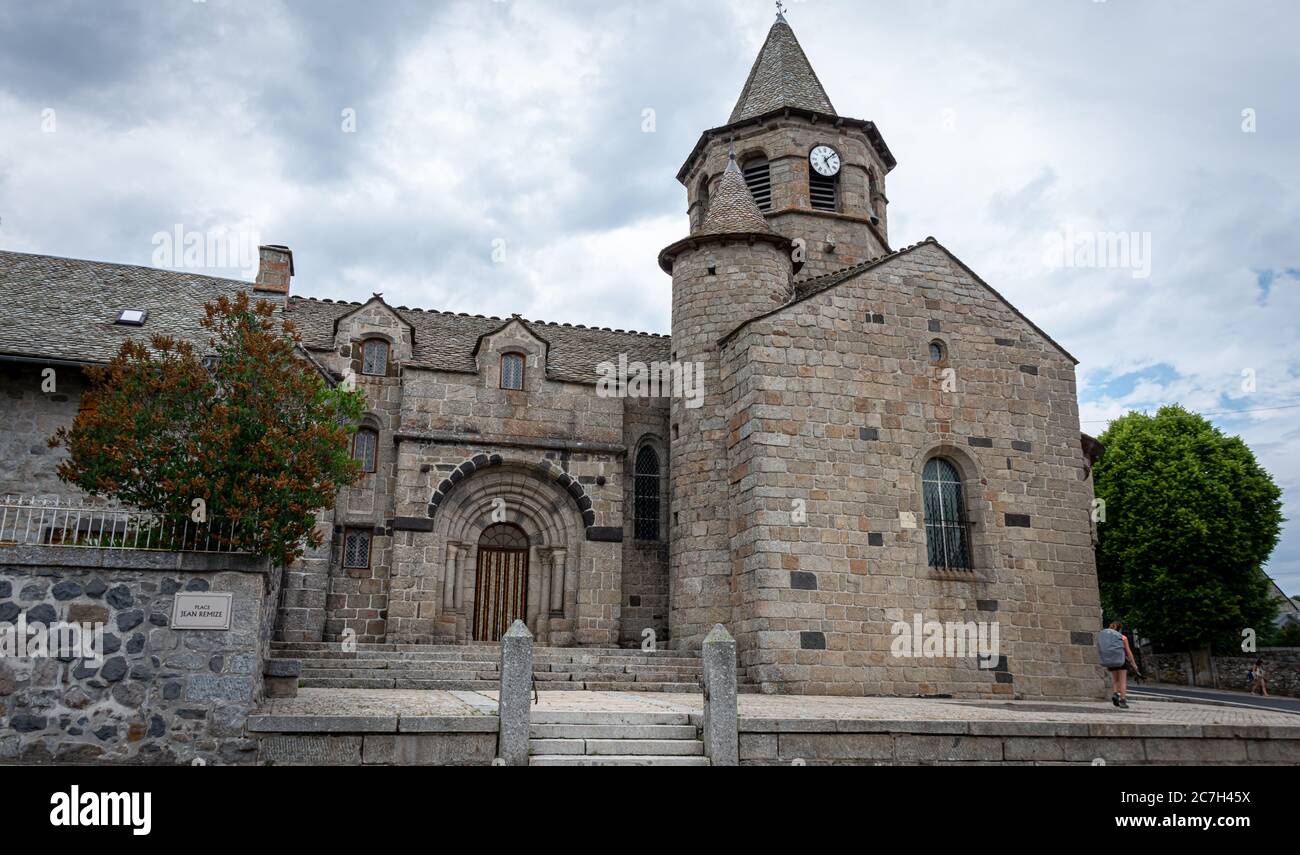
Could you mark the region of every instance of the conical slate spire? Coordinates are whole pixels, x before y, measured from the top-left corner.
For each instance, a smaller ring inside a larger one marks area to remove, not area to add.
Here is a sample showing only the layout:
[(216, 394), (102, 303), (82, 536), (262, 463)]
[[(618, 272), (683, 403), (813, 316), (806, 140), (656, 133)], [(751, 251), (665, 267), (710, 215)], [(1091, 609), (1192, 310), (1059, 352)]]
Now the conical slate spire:
[(710, 201), (703, 222), (695, 235), (753, 233), (772, 233), (768, 225), (752, 196), (736, 161), (734, 149), (729, 154), (729, 162), (719, 182), (717, 191)]
[(791, 107), (835, 115), (834, 108), (785, 18), (779, 13), (753, 66), (729, 120), (730, 124), (786, 107)]

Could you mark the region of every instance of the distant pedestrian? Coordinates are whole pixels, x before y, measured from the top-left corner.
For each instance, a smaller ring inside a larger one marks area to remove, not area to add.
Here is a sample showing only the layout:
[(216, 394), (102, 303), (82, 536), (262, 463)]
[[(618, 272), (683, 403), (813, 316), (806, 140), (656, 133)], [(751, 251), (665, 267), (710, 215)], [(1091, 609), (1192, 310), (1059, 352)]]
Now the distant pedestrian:
[(1098, 647), (1100, 662), (1110, 672), (1113, 690), (1112, 703), (1117, 707), (1127, 709), (1127, 675), (1130, 665), (1138, 677), (1140, 673), (1127, 638), (1122, 633), (1122, 622), (1114, 621), (1098, 635)]
[(1262, 659), (1257, 659), (1251, 671), (1252, 680), (1251, 689), (1251, 694), (1260, 694), (1264, 696), (1268, 695), (1266, 687), (1265, 672)]

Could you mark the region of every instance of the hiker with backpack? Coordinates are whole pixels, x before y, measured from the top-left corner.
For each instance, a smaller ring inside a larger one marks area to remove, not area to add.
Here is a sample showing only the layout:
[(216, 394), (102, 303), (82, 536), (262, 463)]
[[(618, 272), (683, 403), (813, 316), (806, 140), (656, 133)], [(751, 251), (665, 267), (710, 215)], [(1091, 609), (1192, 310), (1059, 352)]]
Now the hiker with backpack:
[(1131, 666), (1136, 676), (1141, 676), (1128, 641), (1121, 631), (1122, 623), (1114, 620), (1109, 626), (1098, 634), (1098, 647), (1100, 663), (1110, 672), (1113, 690), (1112, 703), (1119, 708), (1128, 709), (1126, 697), (1128, 668)]

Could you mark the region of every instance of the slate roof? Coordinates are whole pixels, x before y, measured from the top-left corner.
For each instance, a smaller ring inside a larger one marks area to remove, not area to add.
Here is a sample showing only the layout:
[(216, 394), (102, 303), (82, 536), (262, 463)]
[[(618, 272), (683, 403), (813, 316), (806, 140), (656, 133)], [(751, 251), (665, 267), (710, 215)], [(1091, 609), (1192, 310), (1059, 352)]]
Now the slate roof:
[[(598, 379), (594, 367), (603, 360), (617, 363), (619, 355), (626, 352), (629, 361), (667, 361), (670, 356), (670, 338), (665, 335), (538, 321), (525, 321), (532, 331), (549, 343), (548, 377), (563, 381), (593, 383)], [(399, 307), (392, 309), (413, 328), (414, 340), (413, 364), (431, 369), (471, 373), (477, 370), (474, 353), (478, 340), (505, 327), (513, 319)], [(306, 348), (321, 351), (334, 349), (334, 322), (363, 304), (358, 303), (291, 296), (285, 316), (294, 323)]]
[(753, 322), (779, 313), (793, 305), (820, 294), (865, 272), (926, 245), (933, 245), (942, 251), (976, 283), (984, 288), (1039, 335), (1073, 363), (1078, 365), (1078, 360), (1019, 310), (954, 254), (931, 236), (927, 236), (924, 240), (873, 258), (812, 278), (795, 281), (792, 299), (780, 307), (746, 320), (722, 338), (724, 343), (730, 340)]
[(771, 233), (771, 229), (750, 192), (736, 161), (733, 150), (716, 192), (709, 202), (705, 217), (696, 235)]
[(730, 117), (729, 124), (762, 115), (786, 107), (799, 108), (832, 115), (837, 114), (809, 61), (784, 17), (779, 15), (757, 57)]
[[(204, 304), (224, 294), (231, 297), (252, 285), (248, 282), (138, 266), (0, 251), (0, 356), (82, 363), (107, 363), (127, 338), (145, 338), (160, 333), (202, 344), (210, 337), (201, 324)], [(549, 377), (565, 381), (595, 383), (595, 365), (627, 352), (629, 361), (660, 361), (669, 359), (670, 337), (629, 331), (533, 321), (530, 327), (550, 343)], [(437, 370), (475, 372), (473, 351), (480, 337), (503, 327), (509, 319), (396, 307), (395, 311), (414, 328), (414, 363)], [(291, 296), (283, 314), (297, 326), (304, 347), (322, 352), (334, 349), (334, 320), (357, 309), (362, 303)], [(150, 314), (143, 327), (117, 325), (115, 321), (122, 309), (144, 309)], [(283, 304), (281, 296), (259, 292), (256, 297)]]
[[(0, 251), (0, 355), (77, 362), (108, 362), (126, 339), (163, 334), (206, 345), (210, 334), (199, 324), (204, 315), (204, 304), (224, 294), (231, 297), (250, 286), (248, 282), (145, 267)], [(123, 309), (143, 309), (149, 313), (144, 327), (125, 326), (114, 323)], [(278, 303), (278, 295), (258, 294)]]

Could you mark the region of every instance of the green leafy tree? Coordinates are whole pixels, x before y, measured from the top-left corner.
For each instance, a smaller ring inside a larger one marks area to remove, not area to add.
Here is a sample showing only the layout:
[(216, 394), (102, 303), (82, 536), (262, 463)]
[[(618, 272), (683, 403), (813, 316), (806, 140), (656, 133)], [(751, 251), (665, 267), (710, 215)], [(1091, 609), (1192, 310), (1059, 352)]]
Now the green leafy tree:
[(91, 383), (72, 428), (60, 428), (50, 440), (51, 447), (66, 446), (70, 455), (59, 467), (59, 477), (93, 495), (109, 497), (177, 524), (193, 519), (196, 498), (203, 501), (208, 522), (196, 528), (198, 537), (223, 539), (227, 544), (286, 564), (301, 554), (305, 543), (316, 547), (321, 540), (314, 527), (316, 509), (332, 507), (337, 490), (359, 479), (359, 466), (350, 456), (350, 438), (364, 411), (364, 396), (358, 392), (331, 387), (296, 350), (297, 338), (289, 321), (277, 323), (272, 305), (262, 300), (253, 304), (243, 291), (234, 300), (223, 297), (207, 305), (203, 326), (211, 333), (209, 355), (202, 359), (189, 343), (155, 335), (148, 345), (128, 340), (108, 364), (87, 369)]
[(1177, 406), (1162, 407), (1154, 416), (1132, 412), (1111, 423), (1100, 438), (1106, 451), (1094, 470), (1095, 494), (1105, 501), (1105, 520), (1099, 524), (1098, 573), (1103, 605), (1108, 615), (1119, 617), (1162, 647), (1240, 646), (1243, 628), (1265, 629), (1277, 612), (1269, 581), (1261, 569), (1277, 543), (1282, 519), (1281, 491), (1240, 438), (1226, 436), (1202, 417)]

